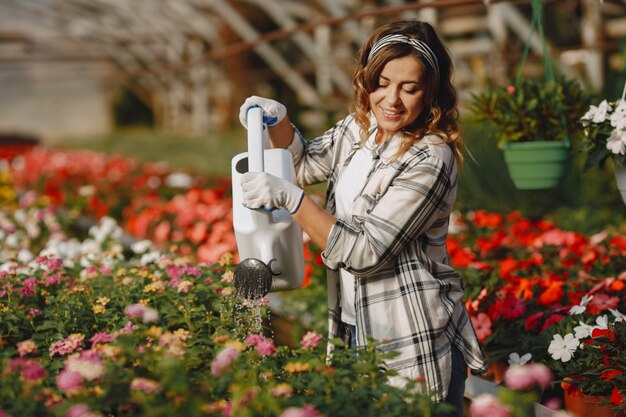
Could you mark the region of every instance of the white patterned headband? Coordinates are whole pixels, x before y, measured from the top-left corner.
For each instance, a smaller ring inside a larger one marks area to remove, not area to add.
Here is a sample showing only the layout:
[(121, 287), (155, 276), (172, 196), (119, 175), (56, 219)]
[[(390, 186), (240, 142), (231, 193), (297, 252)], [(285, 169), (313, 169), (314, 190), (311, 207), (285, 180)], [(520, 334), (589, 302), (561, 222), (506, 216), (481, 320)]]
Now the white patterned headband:
[(428, 63), (435, 73), (436, 79), (439, 80), (439, 69), (438, 62), (435, 55), (429, 46), (423, 41), (407, 37), (407, 36), (399, 34), (389, 34), (378, 40), (371, 48), (368, 55), (367, 62), (369, 62), (374, 55), (383, 48), (391, 44), (402, 43), (410, 45), (417, 50)]

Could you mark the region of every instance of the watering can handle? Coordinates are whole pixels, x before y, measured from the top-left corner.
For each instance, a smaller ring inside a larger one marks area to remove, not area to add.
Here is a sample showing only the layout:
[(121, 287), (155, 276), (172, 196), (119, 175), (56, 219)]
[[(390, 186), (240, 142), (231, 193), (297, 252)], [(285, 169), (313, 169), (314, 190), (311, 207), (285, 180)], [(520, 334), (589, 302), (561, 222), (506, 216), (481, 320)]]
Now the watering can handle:
[(263, 124), (263, 109), (260, 107), (251, 107), (247, 112), (248, 151), (249, 167), (248, 166), (250, 172), (264, 172), (264, 147), (263, 132), (265, 128)]

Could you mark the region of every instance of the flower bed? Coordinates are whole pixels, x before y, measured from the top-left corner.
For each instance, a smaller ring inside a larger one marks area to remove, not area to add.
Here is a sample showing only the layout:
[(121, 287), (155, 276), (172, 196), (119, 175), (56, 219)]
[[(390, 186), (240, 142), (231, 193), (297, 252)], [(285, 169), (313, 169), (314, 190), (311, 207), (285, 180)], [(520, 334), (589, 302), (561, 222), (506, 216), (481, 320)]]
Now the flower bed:
[[(113, 283), (111, 287), (102, 287), (99, 304), (94, 294), (84, 300), (76, 313), (93, 321), (75, 332), (83, 335), (106, 323), (106, 333), (120, 332), (127, 320), (122, 311), (130, 304), (145, 304), (159, 314), (162, 334), (176, 330), (170, 323), (183, 323), (178, 308), (199, 308), (205, 315), (189, 317), (190, 323), (220, 316), (220, 331), (209, 340), (207, 329), (197, 347), (212, 358), (234, 341), (244, 344), (247, 335), (235, 332), (232, 302), (224, 303), (224, 293), (232, 300), (230, 284), (221, 280), (227, 266), (209, 267), (214, 262), (227, 259), (235, 250), (227, 182), (212, 183), (187, 173), (172, 172), (160, 164), (142, 166), (120, 158), (108, 159), (98, 154), (59, 152), (39, 149), (13, 160), (11, 172), (21, 192), (20, 209), (0, 214), (2, 262), (16, 261), (22, 264), (36, 263), (34, 253), (63, 260), (63, 276), (72, 277), (68, 282), (91, 288), (99, 281)], [(549, 364), (558, 382), (566, 378), (569, 392), (608, 391), (613, 405), (625, 409), (626, 365), (622, 349), (605, 350), (608, 342), (623, 341), (622, 321), (626, 312), (626, 236), (610, 230), (591, 236), (564, 230), (545, 220), (532, 221), (516, 213), (504, 215), (480, 211), (460, 214), (454, 221), (448, 241), (452, 265), (462, 274), (466, 289), (466, 305), (490, 361), (516, 364), (530, 362)], [(323, 335), (326, 326), (325, 287), (318, 249), (309, 245), (304, 249), (307, 259), (305, 288), (280, 295), (283, 313), (300, 322), (300, 335), (312, 328)], [(169, 252), (167, 259), (152, 250), (138, 255), (134, 261), (124, 259), (120, 243), (102, 250), (110, 235), (120, 235), (121, 229), (103, 214), (115, 215), (123, 228), (137, 237), (151, 239), (159, 249)], [(63, 234), (77, 213), (103, 219), (103, 224), (79, 241)], [(33, 286), (38, 304), (48, 299), (45, 284), (50, 274), (39, 266), (18, 277)], [(263, 371), (288, 376), (285, 367), (294, 353), (310, 355), (309, 349), (292, 351), (284, 346), (264, 360), (279, 361)], [(17, 344), (31, 339), (28, 333), (10, 341), (3, 330), (5, 365), (20, 355)], [(120, 293), (118, 268), (138, 280), (133, 297)], [(199, 268), (201, 275), (172, 281), (169, 265)], [(57, 357), (52, 370), (47, 367), (49, 359), (38, 359), (46, 371), (48, 388), (59, 389), (49, 378), (67, 365)], [(48, 346), (74, 333), (52, 328), (45, 340), (34, 343)], [(19, 313), (24, 331), (33, 326), (22, 303), (11, 307), (12, 315)], [(248, 363), (256, 345), (223, 356)], [(70, 208), (65, 217), (57, 217), (51, 203)], [(111, 319), (94, 312), (93, 308), (117, 312)], [(11, 375), (21, 373), (25, 359), (12, 366)], [(48, 322), (72, 323), (68, 315), (55, 317)], [(370, 363), (381, 363), (372, 350), (367, 358)], [(17, 268), (1, 278), (16, 280)], [(316, 351), (316, 366), (321, 366), (322, 351)], [(201, 393), (191, 390), (188, 398), (201, 397)], [(206, 362), (206, 357), (194, 358), (191, 363)], [(93, 285), (85, 268), (94, 273)], [(599, 386), (588, 382), (602, 380), (602, 391)], [(195, 299), (197, 290), (207, 299)], [(142, 345), (138, 339), (131, 339), (134, 346)], [(230, 396), (223, 393), (217, 403)], [(188, 285), (187, 293), (177, 291)], [(195, 381), (189, 372), (184, 378)], [(33, 188), (43, 195), (26, 191)], [(157, 286), (160, 292), (147, 290)], [(55, 394), (71, 398), (65, 392)], [(182, 327), (190, 331), (189, 322)]]
[[(401, 390), (385, 384), (390, 373), (381, 368), (383, 356), (371, 346), (357, 354), (338, 346), (332, 359), (326, 360), (324, 338), (313, 332), (307, 333), (296, 348), (275, 345), (264, 333), (267, 305), (251, 305), (237, 297), (232, 286), (232, 256), (223, 256), (218, 264), (196, 263), (178, 255), (156, 251), (147, 241), (138, 242), (130, 259), (123, 258), (118, 238), (120, 230), (110, 218), (105, 218), (88, 232), (91, 237), (81, 242), (60, 230), (41, 230), (41, 236), (57, 236), (44, 244), (41, 255), (27, 261), (17, 253), (0, 264), (0, 413), (4, 416), (189, 416), (372, 416), (441, 415), (435, 405), (417, 389)], [(9, 225), (11, 233), (3, 228), (0, 243), (5, 246), (8, 237), (23, 230), (24, 223), (16, 220), (11, 212), (3, 212), (3, 227)], [(420, 388), (417, 380), (408, 387)]]
[[(577, 233), (564, 231), (545, 221), (531, 221), (513, 213), (507, 216), (492, 213), (476, 212), (469, 217), (458, 219), (459, 232), (451, 235), (448, 242), (453, 264), (462, 272), (467, 289), (466, 306), (487, 354), (492, 362), (505, 361), (511, 364), (533, 362), (546, 363), (553, 369), (558, 380), (568, 378), (572, 390), (578, 389), (587, 394), (605, 393), (612, 396), (611, 403), (621, 409), (626, 408), (626, 358), (621, 347), (626, 341), (626, 333), (623, 329), (626, 316), (626, 237), (617, 233), (605, 232), (589, 237)], [(611, 340), (613, 349), (599, 348)]]

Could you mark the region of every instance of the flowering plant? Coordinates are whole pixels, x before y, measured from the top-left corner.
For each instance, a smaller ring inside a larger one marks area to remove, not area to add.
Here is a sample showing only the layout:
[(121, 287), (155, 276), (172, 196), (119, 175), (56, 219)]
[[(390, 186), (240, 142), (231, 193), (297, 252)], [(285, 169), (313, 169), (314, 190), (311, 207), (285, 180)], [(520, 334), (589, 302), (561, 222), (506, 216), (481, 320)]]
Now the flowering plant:
[(581, 150), (587, 154), (585, 162), (584, 168), (587, 169), (595, 165), (603, 166), (610, 156), (618, 166), (626, 166), (626, 100), (623, 98), (614, 102), (609, 102), (605, 99), (597, 106), (591, 105), (588, 111), (581, 117), (580, 121), (584, 127), (584, 138), (580, 144)]
[(591, 301), (598, 297), (603, 299), (603, 303), (617, 304), (617, 297), (607, 297), (601, 292), (583, 297), (580, 303), (571, 307), (569, 316), (555, 327), (547, 350), (551, 356), (546, 361), (562, 381), (563, 388), (571, 395), (576, 396), (587, 395), (606, 396), (610, 404), (617, 409), (626, 409), (626, 315), (615, 308), (607, 308), (608, 314), (595, 315), (589, 313)]
[(553, 378), (553, 373), (546, 365), (537, 363), (514, 365), (506, 371), (504, 378), (504, 386), (498, 390), (497, 395), (486, 393), (481, 394), (474, 399), (470, 406), (471, 417), (524, 417), (530, 415), (535, 415), (534, 404), (538, 401), (541, 391), (551, 385)]
[(495, 87), (478, 94), (474, 94), (470, 109), (477, 120), (486, 122), (494, 127), (499, 147), (508, 142), (547, 141), (563, 141), (567, 137), (573, 140), (579, 135), (578, 119), (583, 114), (588, 102), (588, 98), (577, 81), (562, 78), (552, 82), (540, 79), (522, 79), (512, 85)]
[(448, 245), (452, 265), (458, 269), (466, 286), (466, 307), (490, 363), (494, 363), (494, 380), (499, 381), (498, 369), (507, 365), (546, 361), (551, 357), (548, 349), (552, 335), (568, 323), (570, 309), (575, 306), (579, 308), (583, 296), (592, 295), (585, 307), (589, 322), (597, 316), (615, 311), (626, 313), (626, 238), (618, 233), (601, 232), (590, 237), (575, 232), (563, 230), (544, 220), (531, 221), (516, 213), (506, 215), (477, 211), (458, 216), (454, 222), (454, 232), (448, 236)]
[[(217, 264), (195, 263), (178, 255), (156, 251), (149, 241), (136, 242), (127, 258), (122, 257), (118, 228), (112, 219), (104, 217), (90, 232), (87, 240), (73, 244), (73, 236), (46, 243), (43, 250), (33, 257), (16, 254), (0, 262), (0, 416), (76, 417), (182, 415), (195, 416), (252, 417), (272, 415), (284, 417), (441, 415), (442, 407), (434, 404), (422, 391), (422, 381), (410, 381), (407, 390), (393, 387), (387, 383), (393, 372), (382, 368), (386, 355), (371, 345), (355, 354), (337, 342), (333, 358), (326, 358), (324, 338), (313, 332), (306, 333), (297, 346), (278, 346), (266, 334), (263, 324), (268, 318), (267, 301), (253, 305), (237, 297), (233, 285), (232, 256), (224, 255)], [(7, 236), (22, 228), (22, 223), (7, 221), (13, 217), (6, 213), (3, 222), (11, 231)], [(30, 235), (26, 233), (20, 237), (25, 241)], [(50, 236), (50, 231), (42, 231), (41, 235)]]

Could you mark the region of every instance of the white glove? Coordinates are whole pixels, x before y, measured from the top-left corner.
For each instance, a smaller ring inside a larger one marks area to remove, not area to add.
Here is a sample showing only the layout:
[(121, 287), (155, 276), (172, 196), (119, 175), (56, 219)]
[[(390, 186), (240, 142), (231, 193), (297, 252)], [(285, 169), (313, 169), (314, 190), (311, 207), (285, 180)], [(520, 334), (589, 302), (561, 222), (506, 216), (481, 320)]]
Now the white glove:
[(274, 126), (281, 122), (285, 117), (287, 113), (286, 107), (282, 104), (274, 100), (256, 96), (252, 96), (247, 98), (240, 108), (239, 119), (242, 125), (247, 129), (247, 113), (250, 108), (259, 107), (263, 109), (263, 123), (270, 127)]
[(243, 205), (249, 208), (262, 208), (270, 211), (281, 207), (286, 209), (291, 215), (297, 211), (304, 196), (304, 191), (295, 185), (288, 181), (264, 172), (247, 172), (241, 176), (241, 188), (243, 192), (243, 196), (242, 201)]

